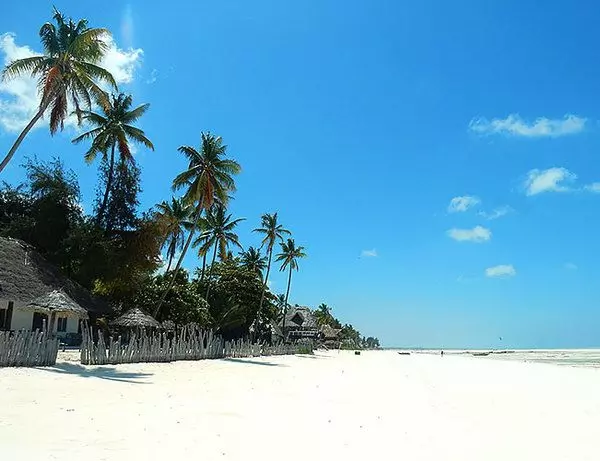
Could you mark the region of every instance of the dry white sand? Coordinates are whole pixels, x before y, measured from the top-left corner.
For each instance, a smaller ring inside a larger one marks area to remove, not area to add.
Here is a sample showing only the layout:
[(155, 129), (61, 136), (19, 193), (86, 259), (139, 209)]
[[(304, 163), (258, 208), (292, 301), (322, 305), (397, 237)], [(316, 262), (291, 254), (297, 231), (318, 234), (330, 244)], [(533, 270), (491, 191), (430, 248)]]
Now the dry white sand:
[(402, 356), (394, 352), (368, 352), (358, 356), (336, 352), (306, 357), (273, 357), (257, 359), (122, 365), (115, 367), (86, 367), (66, 361), (50, 369), (0, 369), (0, 456), (2, 460), (58, 459), (115, 460), (119, 459), (282, 460), (458, 460), (462, 461), (513, 460), (600, 460), (600, 370), (471, 358), (420, 355)]

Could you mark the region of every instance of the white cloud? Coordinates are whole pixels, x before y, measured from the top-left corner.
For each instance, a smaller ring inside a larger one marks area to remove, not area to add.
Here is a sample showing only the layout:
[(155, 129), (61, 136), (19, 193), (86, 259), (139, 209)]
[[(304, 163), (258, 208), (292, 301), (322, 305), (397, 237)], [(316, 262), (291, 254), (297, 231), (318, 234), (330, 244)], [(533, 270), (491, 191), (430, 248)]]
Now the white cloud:
[(526, 194), (530, 196), (545, 192), (565, 192), (571, 190), (564, 183), (572, 182), (577, 179), (576, 175), (565, 168), (554, 167), (544, 170), (534, 169), (529, 171), (525, 183)]
[(485, 275), (490, 278), (499, 277), (512, 277), (516, 275), (516, 271), (513, 265), (499, 265), (492, 267), (485, 269)]
[(473, 196), (458, 196), (451, 199), (450, 203), (447, 209), (449, 213), (464, 212), (480, 203), (480, 198)]
[[(27, 77), (19, 77), (5, 81), (0, 81), (0, 129), (10, 132), (18, 132), (23, 128), (36, 112), (39, 103), (36, 82), (35, 78)], [(100, 65), (111, 72), (118, 84), (130, 83), (134, 78), (135, 69), (140, 65), (143, 53), (142, 49), (129, 49), (125, 50), (118, 48), (112, 37), (107, 37), (106, 41), (109, 46), (107, 52)], [(3, 66), (17, 59), (34, 56), (39, 54), (27, 46), (19, 46), (15, 41), (15, 34), (11, 33), (0, 34), (0, 55), (3, 55)], [(76, 121), (70, 117), (65, 123), (73, 125)], [(40, 121), (35, 127), (40, 127), (44, 123)]]
[(481, 226), (477, 226), (472, 229), (460, 229), (454, 228), (447, 231), (447, 235), (451, 238), (457, 241), (468, 241), (476, 243), (480, 243), (488, 241), (491, 239), (492, 233), (490, 230)]
[(590, 192), (596, 193), (600, 193), (600, 182), (596, 182), (585, 186), (585, 189)]
[(578, 266), (575, 264), (571, 262), (569, 262), (564, 265), (564, 267), (565, 269), (573, 271), (578, 269)]
[(482, 211), (478, 214), (488, 220), (494, 220), (504, 216), (514, 211), (511, 207), (506, 205), (507, 206), (502, 206), (495, 209), (490, 212), (489, 212)]
[(106, 36), (105, 40), (109, 47), (102, 60), (100, 65), (109, 71), (113, 76), (118, 84), (124, 84), (132, 82), (134, 78), (134, 72), (140, 65), (143, 54), (143, 50), (139, 48), (136, 49), (132, 48), (125, 50), (118, 48), (112, 36)]
[(584, 128), (587, 120), (584, 118), (569, 114), (565, 115), (563, 119), (550, 119), (543, 117), (537, 119), (533, 122), (529, 123), (525, 121), (517, 114), (512, 114), (504, 119), (493, 119), (490, 121), (484, 118), (473, 119), (468, 125), (470, 130), (483, 135), (497, 134), (501, 134), (525, 137), (557, 137), (581, 132)]
[(361, 257), (377, 257), (378, 255), (376, 249), (372, 249), (370, 250), (362, 250), (361, 255)]

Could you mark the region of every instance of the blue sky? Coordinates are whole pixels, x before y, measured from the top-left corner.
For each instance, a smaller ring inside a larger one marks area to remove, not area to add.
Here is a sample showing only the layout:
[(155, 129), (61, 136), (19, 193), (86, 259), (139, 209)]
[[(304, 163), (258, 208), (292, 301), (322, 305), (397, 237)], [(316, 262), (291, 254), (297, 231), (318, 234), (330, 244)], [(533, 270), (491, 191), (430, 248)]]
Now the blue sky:
[[(259, 242), (251, 232), (262, 213), (276, 210), (309, 254), (293, 281), (291, 301), (313, 306), (326, 301), (340, 318), (379, 338), (388, 346), (463, 347), (600, 347), (600, 270), (597, 262), (600, 251), (600, 101), (599, 28), (600, 13), (595, 2), (522, 1), (472, 2), (372, 0), (368, 2), (316, 0), (297, 2), (224, 0), (195, 2), (174, 0), (166, 7), (149, 7), (147, 2), (55, 3), (64, 13), (112, 30), (114, 37), (106, 64), (137, 103), (150, 102), (151, 108), (141, 125), (156, 146), (156, 152), (136, 152), (143, 171), (143, 208), (170, 197), (170, 181), (186, 164), (176, 150), (182, 144), (198, 145), (202, 129), (221, 135), (243, 168), (231, 212), (246, 219), (239, 232), (245, 246)], [(27, 138), (2, 180), (20, 181), (24, 156), (59, 156), (78, 173), (87, 209), (93, 202), (97, 169), (83, 162), (84, 146), (70, 146), (76, 126), (52, 138), (43, 124)], [(51, 3), (35, 1), (6, 4), (0, 17), (0, 61), (40, 50), (37, 31), (51, 15)], [(0, 83), (0, 152), (7, 151), (34, 104), (31, 82)], [(276, 273), (272, 281), (275, 292), (284, 291), (286, 278)], [(190, 255), (186, 267), (196, 264)]]

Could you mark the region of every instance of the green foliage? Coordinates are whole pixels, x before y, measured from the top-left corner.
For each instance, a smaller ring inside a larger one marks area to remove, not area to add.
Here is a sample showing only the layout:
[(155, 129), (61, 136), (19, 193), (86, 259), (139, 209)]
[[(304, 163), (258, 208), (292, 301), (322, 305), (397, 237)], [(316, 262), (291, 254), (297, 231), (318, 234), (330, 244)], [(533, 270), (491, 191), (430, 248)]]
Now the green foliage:
[[(224, 261), (215, 263), (211, 268), (210, 275), (202, 283), (198, 281), (199, 286), (203, 288), (205, 284), (211, 283), (211, 288), (208, 300), (210, 306), (209, 310), (216, 329), (227, 338), (245, 336), (249, 331), (250, 327), (256, 319), (262, 291), (262, 280), (255, 272), (242, 266), (237, 258), (231, 258)], [(274, 303), (274, 297), (269, 293), (263, 307), (263, 318), (268, 320), (276, 318), (277, 309)]]
[(186, 271), (182, 269), (175, 274), (159, 275), (147, 278), (132, 297), (124, 302), (124, 308), (137, 307), (145, 308), (156, 304), (164, 292), (170, 280), (170, 275), (175, 275), (175, 281), (165, 300), (157, 320), (162, 321), (168, 320), (172, 321), (177, 325), (184, 325), (190, 323), (195, 323), (203, 327), (212, 327), (214, 323), (209, 312), (208, 304), (200, 294), (198, 285), (190, 282)]
[(79, 205), (80, 195), (77, 179), (72, 171), (66, 171), (59, 159), (46, 162), (38, 162), (29, 159), (24, 166), (26, 173), (26, 182), (14, 189), (5, 184), (0, 191), (0, 235), (21, 239), (33, 245), (46, 257), (63, 268), (68, 261), (64, 242), (69, 236), (82, 222), (82, 212)]
[(260, 250), (250, 246), (248, 250), (240, 252), (240, 257), (241, 265), (246, 269), (255, 273), (258, 277), (262, 279), (263, 272), (267, 265), (267, 258), (261, 255)]
[[(138, 195), (141, 191), (140, 184), (140, 169), (134, 164), (121, 159), (118, 162), (114, 170), (112, 181), (110, 178), (110, 167), (106, 161), (102, 161), (100, 169), (100, 182), (96, 204), (96, 210), (97, 224), (103, 228), (109, 233), (113, 231), (123, 231), (129, 229), (135, 228), (137, 221), (136, 213), (139, 204)], [(103, 200), (103, 195), (101, 191), (103, 187), (108, 187), (108, 197), (105, 204)]]

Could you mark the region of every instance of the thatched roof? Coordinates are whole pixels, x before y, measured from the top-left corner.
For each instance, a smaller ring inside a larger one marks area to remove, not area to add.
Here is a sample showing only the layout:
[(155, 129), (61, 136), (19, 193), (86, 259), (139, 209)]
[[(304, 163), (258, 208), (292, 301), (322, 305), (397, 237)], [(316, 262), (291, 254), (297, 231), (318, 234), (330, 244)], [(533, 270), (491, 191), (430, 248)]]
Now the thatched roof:
[(82, 318), (88, 318), (88, 314), (86, 310), (81, 307), (63, 292), (58, 290), (54, 290), (35, 299), (26, 304), (25, 308), (33, 311), (47, 313), (51, 312), (64, 313), (68, 313), (76, 315)]
[(341, 331), (340, 329), (335, 329), (329, 325), (325, 324), (323, 325), (322, 325), (320, 330), (326, 340), (329, 339), (336, 339)]
[(99, 314), (111, 312), (110, 306), (94, 297), (83, 287), (63, 275), (58, 268), (47, 261), (31, 246), (19, 240), (0, 237), (0, 300), (11, 301), (24, 305), (41, 296), (45, 295), (54, 290), (61, 290), (70, 298), (87, 311)]
[[(288, 308), (286, 315), (285, 322), (286, 332), (288, 328), (317, 329), (318, 327), (317, 322), (314, 314), (310, 308), (301, 306), (292, 306)], [(283, 321), (279, 321), (279, 326), (283, 325)]]
[(141, 309), (137, 308), (133, 308), (128, 311), (122, 315), (112, 322), (113, 325), (122, 327), (127, 328), (146, 327), (150, 328), (154, 327), (158, 328), (162, 325), (152, 317), (144, 313)]

